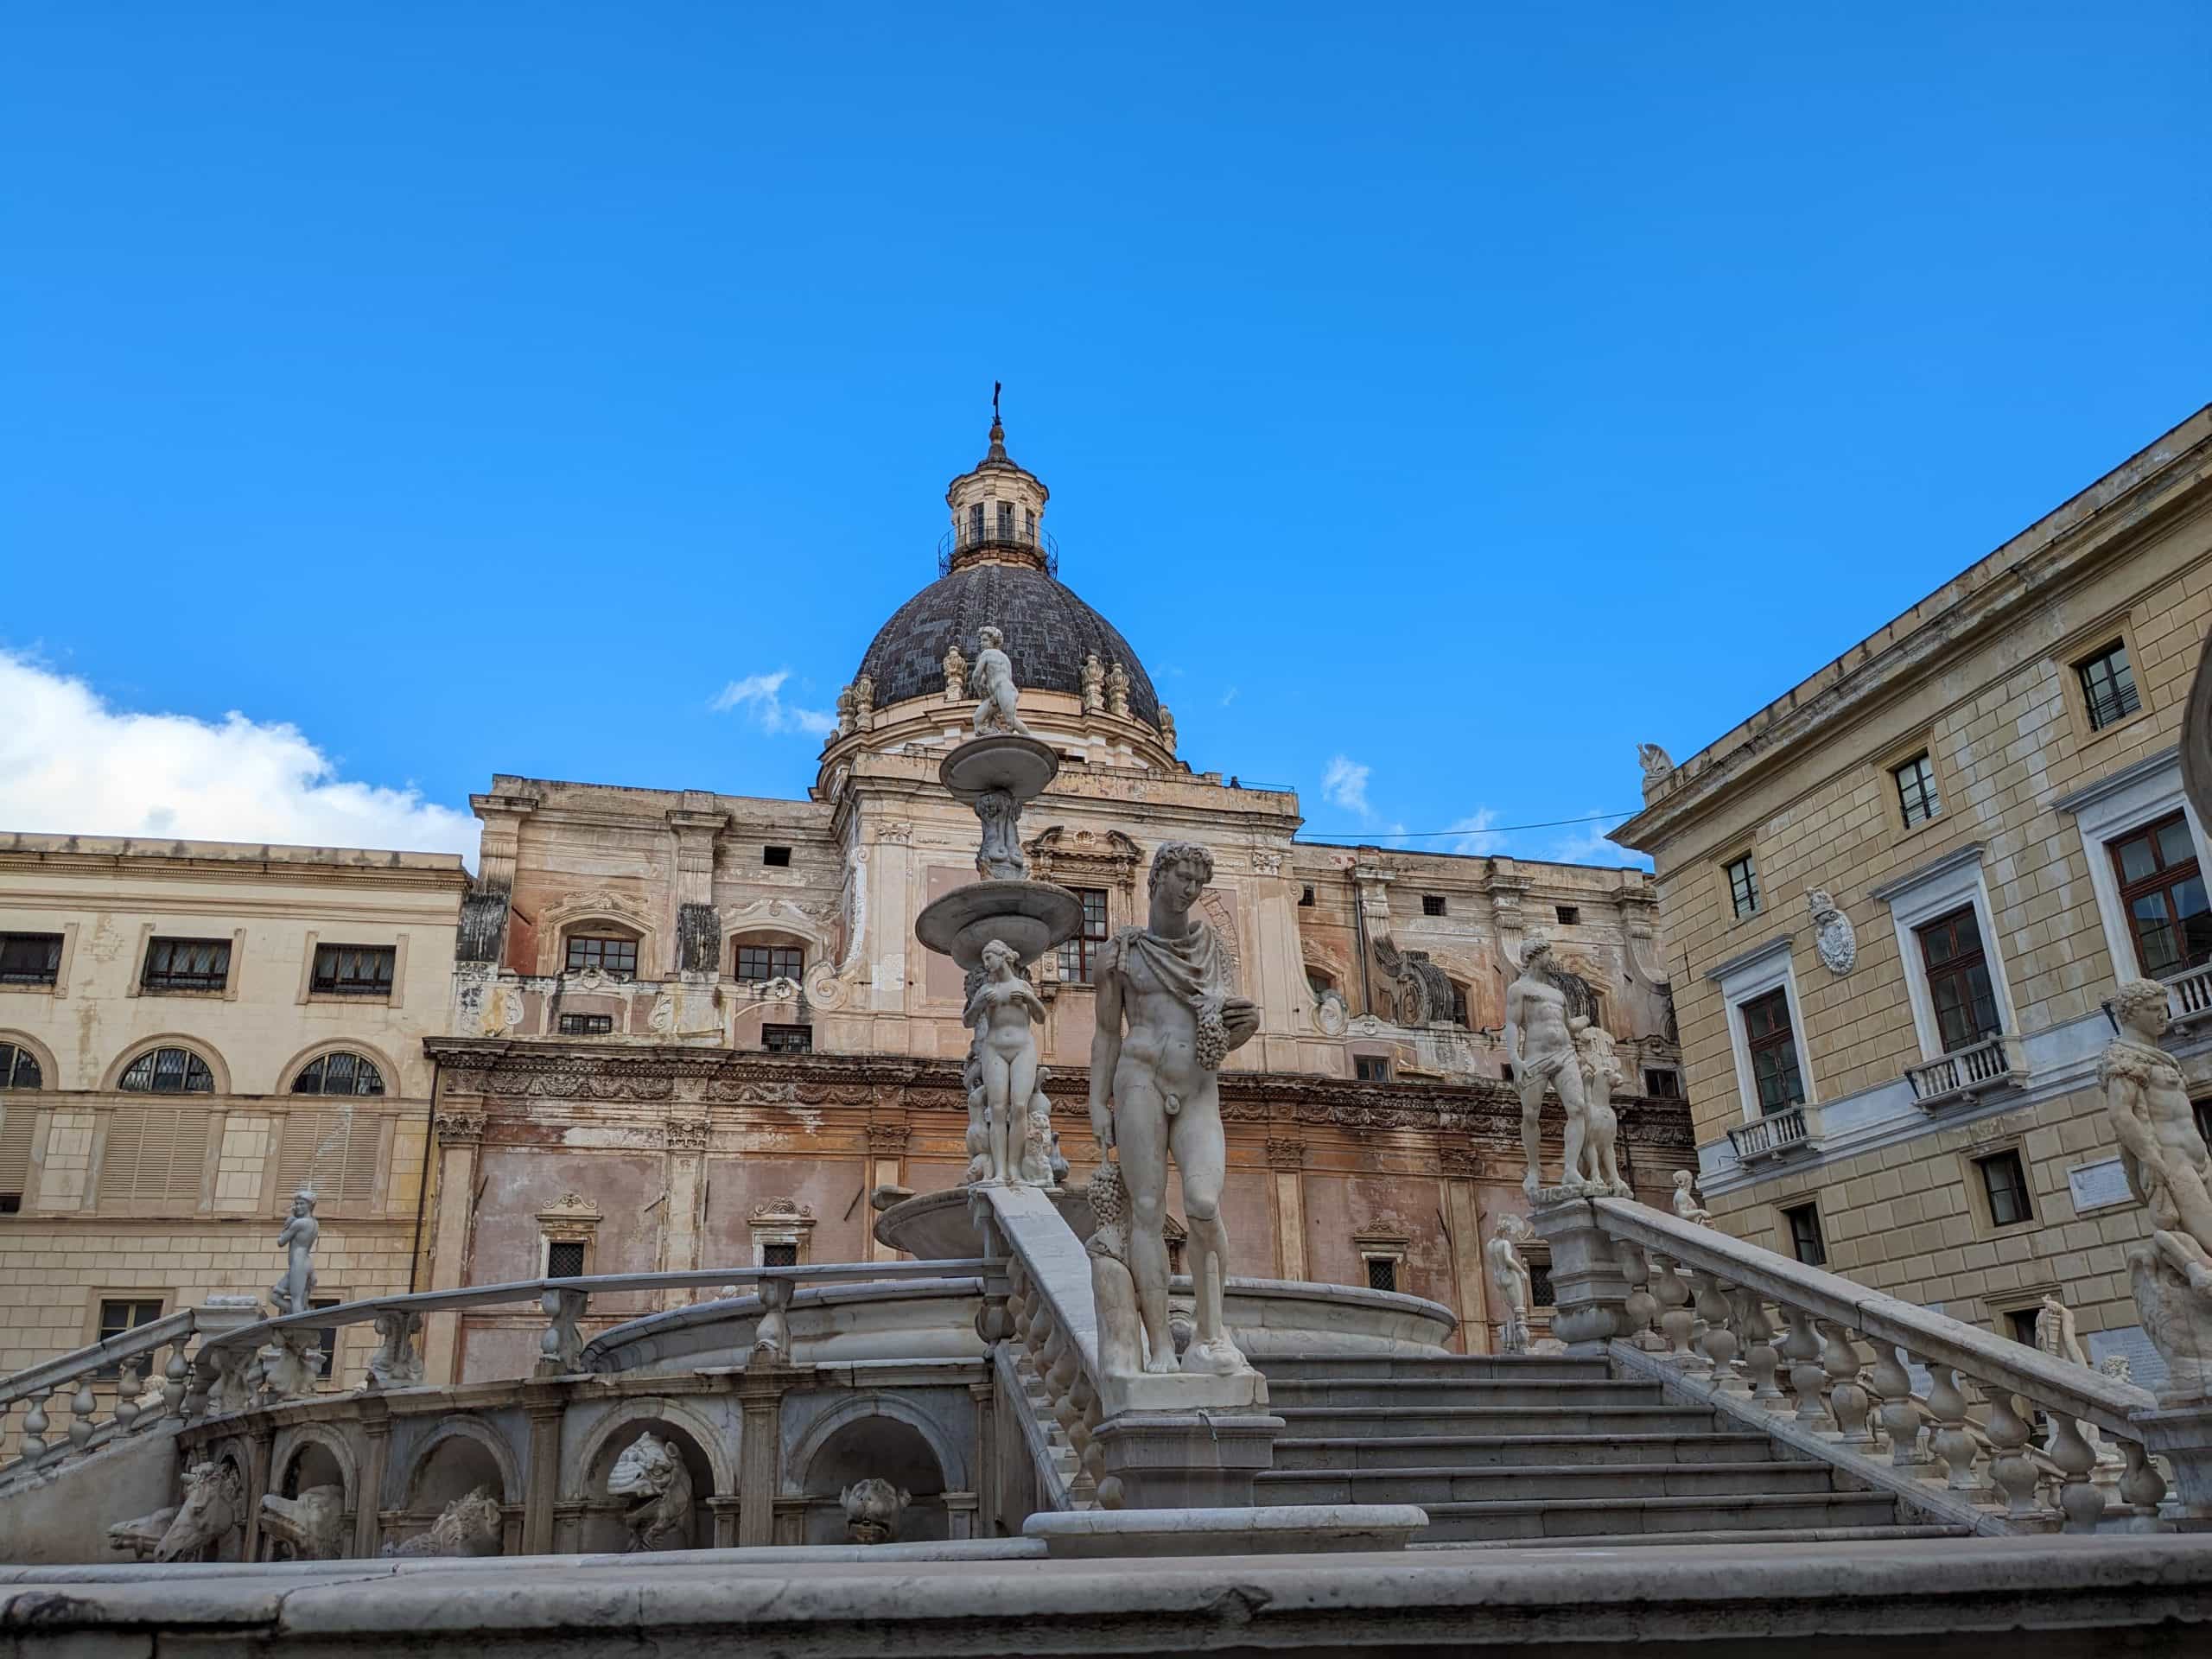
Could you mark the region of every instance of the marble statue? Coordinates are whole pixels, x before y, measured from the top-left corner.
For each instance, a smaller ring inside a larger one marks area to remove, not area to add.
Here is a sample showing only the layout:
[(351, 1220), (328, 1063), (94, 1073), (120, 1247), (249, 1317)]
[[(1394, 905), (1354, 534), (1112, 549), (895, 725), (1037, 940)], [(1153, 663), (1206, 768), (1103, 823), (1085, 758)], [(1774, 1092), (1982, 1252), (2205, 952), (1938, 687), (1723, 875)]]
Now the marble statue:
[(2158, 1043), (2168, 1025), (2168, 993), (2156, 982), (2139, 979), (2123, 983), (2107, 1007), (2120, 1033), (2102, 1054), (2097, 1076), (2130, 1188), (2150, 1210), (2151, 1237), (2130, 1251), (2131, 1281), (2143, 1328), (2168, 1366), (2168, 1382), (2159, 1396), (2164, 1403), (2212, 1399), (2212, 1156), (2197, 1130), (2181, 1067)]
[(1696, 1224), (1712, 1225), (1711, 1213), (1699, 1203), (1694, 1190), (1694, 1176), (1692, 1171), (1681, 1169), (1674, 1172), (1671, 1178), (1674, 1188), (1672, 1207), (1678, 1217)]
[(978, 737), (993, 731), (1008, 732), (1021, 736), (1034, 736), (1017, 713), (1017, 693), (1009, 658), (1002, 647), (1003, 635), (998, 627), (985, 625), (979, 631), (979, 651), (973, 669), (979, 700), (973, 718), (973, 733)]
[(261, 1500), (262, 1530), (288, 1546), (296, 1560), (332, 1560), (342, 1559), (346, 1541), (343, 1487), (334, 1484), (321, 1484), (306, 1489), (295, 1499), (275, 1493), (265, 1494)]
[(1018, 841), (1020, 804), (1010, 792), (993, 788), (978, 792), (972, 803), (982, 826), (982, 840), (975, 866), (983, 879), (1016, 880), (1027, 879), (1027, 863)]
[(1643, 788), (1647, 795), (1665, 784), (1675, 770), (1675, 765), (1665, 748), (1655, 744), (1637, 744), (1637, 755), (1643, 779)]
[(1580, 1015), (1569, 1020), (1586, 1103), (1586, 1127), (1580, 1168), (1571, 1164), (1567, 1173), (1570, 1180), (1580, 1178), (1586, 1191), (1624, 1198), (1632, 1196), (1632, 1189), (1619, 1171), (1617, 1153), (1618, 1116), (1611, 1103), (1611, 1092), (1623, 1078), (1612, 1036), (1602, 1025)]
[(316, 1281), (312, 1256), (319, 1236), (320, 1224), (315, 1214), (317, 1198), (312, 1189), (302, 1189), (295, 1194), (290, 1216), (276, 1243), (288, 1251), (286, 1274), (270, 1292), (278, 1317), (308, 1313)]
[(164, 1563), (200, 1557), (204, 1551), (243, 1523), (245, 1506), (243, 1484), (236, 1467), (227, 1463), (201, 1462), (184, 1471), (180, 1477), (184, 1498), (180, 1504), (109, 1527), (107, 1534), (111, 1548), (132, 1553), (138, 1559)]
[(1106, 704), (1109, 714), (1122, 718), (1128, 718), (1130, 715), (1129, 701), (1131, 683), (1126, 667), (1117, 658), (1108, 667), (1105, 682)]
[(692, 1519), (692, 1483), (681, 1457), (670, 1443), (648, 1432), (641, 1433), (621, 1452), (607, 1478), (609, 1495), (638, 1498), (623, 1516), (630, 1535), (626, 1553), (689, 1548)]
[(1096, 1323), (1099, 1362), (1103, 1374), (1109, 1376), (1135, 1376), (1143, 1367), (1141, 1318), (1129, 1258), (1127, 1194), (1118, 1164), (1109, 1159), (1093, 1176), (1085, 1192), (1096, 1227), (1085, 1247), (1090, 1261)]
[(1027, 1103), (1036, 1090), (1037, 1052), (1033, 1023), (1042, 1023), (1046, 1010), (1033, 988), (1017, 970), (1014, 949), (994, 939), (982, 949), (983, 974), (963, 1013), (963, 1024), (978, 1033), (976, 1047), (984, 1090), (991, 1179), (1002, 1182), (1019, 1179)]
[(1528, 1236), (1527, 1224), (1517, 1214), (1499, 1216), (1493, 1227), (1493, 1236), (1486, 1248), (1491, 1283), (1500, 1313), (1500, 1351), (1512, 1355), (1529, 1351), (1530, 1333), (1527, 1316), (1531, 1297), (1531, 1276), (1516, 1248), (1517, 1242)]
[(1103, 1151), (1116, 1151), (1130, 1205), (1129, 1261), (1147, 1346), (1147, 1372), (1179, 1370), (1168, 1323), (1168, 1262), (1163, 1233), (1169, 1158), (1179, 1171), (1188, 1223), (1195, 1332), (1179, 1369), (1227, 1376), (1251, 1370), (1228, 1333), (1222, 1300), (1228, 1274), (1227, 1239), (1218, 1211), (1226, 1165), (1217, 1071), (1228, 1052), (1249, 1039), (1259, 1029), (1256, 1004), (1235, 995), (1231, 955), (1210, 925), (1191, 914), (1213, 872), (1211, 855), (1196, 843), (1169, 842), (1157, 849), (1148, 874), (1149, 911), (1147, 926), (1122, 929), (1100, 954), (1088, 1104), (1093, 1130)]
[(308, 1326), (278, 1330), (260, 1354), (261, 1375), (260, 1402), (270, 1403), (297, 1398), (310, 1393), (324, 1363), (321, 1332)]
[(957, 642), (950, 645), (943, 660), (943, 667), (945, 681), (945, 698), (947, 702), (955, 702), (965, 700), (968, 664)]
[(1526, 1161), (1523, 1191), (1533, 1200), (1541, 1191), (1541, 1109), (1547, 1086), (1556, 1089), (1567, 1116), (1564, 1190), (1578, 1193), (1585, 1190), (1579, 1172), (1587, 1127), (1587, 1113), (1578, 1055), (1569, 1024), (1567, 997), (1553, 980), (1553, 950), (1548, 939), (1533, 938), (1523, 950), (1521, 974), (1507, 989), (1505, 1046), (1522, 1105), (1522, 1139)]
[(2034, 1329), (2037, 1348), (2049, 1357), (2089, 1367), (2092, 1363), (2078, 1337), (2075, 1314), (2058, 1297), (2047, 1294), (2043, 1297), (2035, 1318)]
[(1103, 712), (1105, 707), (1104, 675), (1103, 665), (1095, 652), (1086, 655), (1081, 669), (1081, 700), (1083, 711), (1087, 714)]
[(866, 1546), (890, 1542), (895, 1536), (899, 1513), (911, 1503), (911, 1493), (881, 1478), (868, 1478), (848, 1486), (840, 1494), (840, 1503), (847, 1518), (849, 1535), (854, 1541)]
[(1044, 1087), (1048, 1073), (1041, 1065), (1037, 1070), (1035, 1085), (1029, 1102), (1020, 1158), (1020, 1177), (1025, 1184), (1047, 1186), (1054, 1183), (1051, 1160), (1053, 1139), (1050, 1113), (1050, 1102)]
[(972, 1043), (962, 1076), (969, 1120), (964, 1143), (969, 1160), (963, 1184), (971, 1185), (990, 1179), (992, 1170), (988, 1112), (988, 1093), (983, 1082), (983, 1064), (981, 1052), (982, 1033), (978, 1031)]
[(385, 1543), (380, 1553), (387, 1558), (476, 1558), (495, 1556), (502, 1554), (504, 1529), (501, 1508), (488, 1487), (480, 1486), (447, 1504), (427, 1530), (406, 1540)]
[(423, 1363), (416, 1343), (422, 1324), (422, 1315), (402, 1307), (381, 1311), (374, 1316), (373, 1327), (381, 1340), (367, 1364), (368, 1387), (379, 1389), (402, 1389), (421, 1385), (424, 1376)]
[(1159, 728), (1164, 746), (1171, 754), (1175, 752), (1177, 745), (1177, 728), (1172, 713), (1166, 704), (1159, 706)]

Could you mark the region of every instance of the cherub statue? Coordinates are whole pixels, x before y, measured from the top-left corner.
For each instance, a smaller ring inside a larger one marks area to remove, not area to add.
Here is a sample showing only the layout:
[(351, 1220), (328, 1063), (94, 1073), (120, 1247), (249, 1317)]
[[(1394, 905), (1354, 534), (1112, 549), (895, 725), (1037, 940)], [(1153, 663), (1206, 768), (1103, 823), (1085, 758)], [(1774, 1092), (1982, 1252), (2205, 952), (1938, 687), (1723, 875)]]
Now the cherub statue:
[(1020, 1124), (1026, 1124), (1027, 1107), (1036, 1089), (1037, 1051), (1033, 1021), (1041, 1023), (1046, 1011), (1035, 991), (1016, 969), (1014, 950), (1001, 940), (992, 940), (982, 948), (983, 976), (966, 1007), (963, 1023), (979, 1033), (977, 1052), (985, 1094), (992, 1180), (1009, 1182), (1020, 1179)]
[(1081, 669), (1081, 699), (1083, 710), (1086, 713), (1102, 712), (1105, 705), (1104, 682), (1104, 668), (1096, 652), (1086, 655)]
[(965, 683), (968, 669), (967, 662), (957, 642), (949, 647), (943, 662), (945, 683), (945, 700), (950, 703), (964, 700), (966, 694)]
[(1009, 732), (1022, 736), (1034, 736), (1017, 713), (1017, 690), (1013, 677), (1010, 660), (1003, 648), (1003, 634), (998, 627), (986, 625), (979, 630), (979, 652), (973, 668), (980, 697), (973, 718), (974, 734), (980, 736), (992, 731)]
[(296, 1192), (289, 1217), (276, 1242), (289, 1253), (285, 1276), (270, 1290), (279, 1317), (308, 1312), (317, 1281), (313, 1267), (313, 1255), (321, 1226), (314, 1213), (318, 1198), (310, 1187)]
[(1672, 1205), (1676, 1216), (1699, 1225), (1712, 1225), (1711, 1213), (1699, 1203), (1694, 1190), (1694, 1176), (1690, 1170), (1681, 1169), (1674, 1172), (1671, 1178), (1674, 1188)]

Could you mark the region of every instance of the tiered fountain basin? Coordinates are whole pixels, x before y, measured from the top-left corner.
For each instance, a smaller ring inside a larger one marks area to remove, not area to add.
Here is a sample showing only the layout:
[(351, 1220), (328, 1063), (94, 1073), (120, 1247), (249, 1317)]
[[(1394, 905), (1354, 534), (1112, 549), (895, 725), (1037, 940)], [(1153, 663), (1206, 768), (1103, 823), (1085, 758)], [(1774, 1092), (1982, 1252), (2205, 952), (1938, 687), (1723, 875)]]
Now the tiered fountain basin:
[[(1027, 963), (1080, 930), (1082, 905), (1071, 891), (1050, 883), (1024, 880), (982, 879), (954, 890), (927, 906), (916, 918), (916, 933), (924, 945), (972, 971), (981, 964), (983, 948), (995, 939), (1014, 951), (1017, 965)], [(977, 737), (955, 748), (939, 765), (940, 781), (955, 798), (972, 805), (995, 791), (1014, 802), (1016, 823), (1020, 807), (1042, 792), (1058, 773), (1059, 756), (1051, 746), (1033, 738), (1003, 733)], [(1018, 838), (1018, 829), (1009, 829), (1009, 838)]]

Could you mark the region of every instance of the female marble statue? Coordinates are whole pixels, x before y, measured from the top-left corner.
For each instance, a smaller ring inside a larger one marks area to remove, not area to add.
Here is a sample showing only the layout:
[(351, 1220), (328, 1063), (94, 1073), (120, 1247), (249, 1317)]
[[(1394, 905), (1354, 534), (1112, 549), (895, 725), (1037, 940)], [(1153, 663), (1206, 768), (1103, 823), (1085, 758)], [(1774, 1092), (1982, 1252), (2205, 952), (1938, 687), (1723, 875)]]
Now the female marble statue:
[(1506, 1214), (1496, 1220), (1492, 1238), (1486, 1248), (1491, 1286), (1500, 1313), (1500, 1349), (1506, 1353), (1523, 1353), (1529, 1351), (1530, 1335), (1527, 1316), (1531, 1294), (1531, 1274), (1516, 1250), (1516, 1242), (1528, 1235), (1527, 1224), (1518, 1215)]
[(1037, 1052), (1033, 1021), (1042, 1022), (1046, 1010), (1033, 988), (1016, 970), (1014, 950), (1000, 940), (991, 940), (981, 954), (984, 974), (963, 1014), (963, 1024), (976, 1031), (989, 1134), (992, 1179), (1001, 1182), (1019, 1179), (1020, 1142), (1026, 1129), (1028, 1105), (1036, 1090)]

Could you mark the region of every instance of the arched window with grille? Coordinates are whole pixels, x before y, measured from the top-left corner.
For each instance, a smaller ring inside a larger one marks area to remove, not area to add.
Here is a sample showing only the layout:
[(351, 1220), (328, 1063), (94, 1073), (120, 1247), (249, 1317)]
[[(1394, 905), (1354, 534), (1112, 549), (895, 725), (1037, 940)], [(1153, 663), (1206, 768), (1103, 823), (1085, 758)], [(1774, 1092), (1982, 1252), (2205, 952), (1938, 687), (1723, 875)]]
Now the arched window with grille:
[(160, 1046), (140, 1055), (124, 1071), (117, 1086), (124, 1092), (168, 1094), (214, 1092), (213, 1075), (205, 1058), (182, 1046)]
[(35, 1090), (43, 1088), (42, 1071), (38, 1058), (28, 1047), (0, 1039), (0, 1090)]
[(301, 1068), (292, 1081), (290, 1093), (312, 1095), (382, 1096), (385, 1091), (385, 1079), (379, 1068), (368, 1057), (348, 1051), (335, 1051), (317, 1057)]

